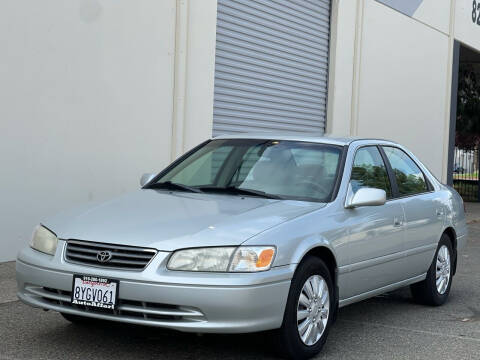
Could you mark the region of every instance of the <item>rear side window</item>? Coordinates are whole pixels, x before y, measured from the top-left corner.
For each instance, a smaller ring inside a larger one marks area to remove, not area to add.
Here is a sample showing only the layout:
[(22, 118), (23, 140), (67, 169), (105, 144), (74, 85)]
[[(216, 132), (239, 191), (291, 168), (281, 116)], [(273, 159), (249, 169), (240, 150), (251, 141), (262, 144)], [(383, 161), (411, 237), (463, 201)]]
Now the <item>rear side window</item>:
[(351, 178), (351, 184), (354, 194), (360, 188), (367, 187), (385, 190), (388, 199), (392, 198), (392, 193), (391, 186), (385, 164), (379, 151), (376, 146), (361, 147), (356, 153)]
[(404, 196), (422, 193), (428, 191), (428, 187), (423, 173), (413, 160), (403, 151), (397, 148), (391, 147), (383, 147), (384, 150), (395, 176), (400, 196)]

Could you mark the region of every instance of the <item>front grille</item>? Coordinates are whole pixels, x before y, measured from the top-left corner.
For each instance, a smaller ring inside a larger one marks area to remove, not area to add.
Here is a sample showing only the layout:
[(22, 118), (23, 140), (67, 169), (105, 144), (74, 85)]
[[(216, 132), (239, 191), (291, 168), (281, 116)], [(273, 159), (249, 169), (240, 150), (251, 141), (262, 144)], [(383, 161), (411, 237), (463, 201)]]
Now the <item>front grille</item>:
[(148, 325), (155, 325), (168, 324), (182, 322), (192, 322), (205, 321), (205, 317), (203, 313), (194, 308), (175, 305), (122, 299), (118, 299), (118, 303), (115, 310), (83, 306), (71, 303), (71, 292), (46, 287), (42, 287), (27, 285), (25, 288), (25, 294), (30, 297), (34, 297), (36, 300), (41, 302), (41, 306), (59, 311), (70, 309), (77, 312), (99, 314), (110, 320), (133, 320), (137, 323)]
[[(157, 251), (153, 249), (116, 245), (92, 242), (73, 240), (68, 240), (66, 248), (65, 257), (67, 261), (77, 263), (97, 266), (109, 268), (117, 268), (133, 270), (143, 270), (153, 258)], [(98, 259), (102, 259), (102, 256), (98, 256), (103, 252), (103, 262)]]

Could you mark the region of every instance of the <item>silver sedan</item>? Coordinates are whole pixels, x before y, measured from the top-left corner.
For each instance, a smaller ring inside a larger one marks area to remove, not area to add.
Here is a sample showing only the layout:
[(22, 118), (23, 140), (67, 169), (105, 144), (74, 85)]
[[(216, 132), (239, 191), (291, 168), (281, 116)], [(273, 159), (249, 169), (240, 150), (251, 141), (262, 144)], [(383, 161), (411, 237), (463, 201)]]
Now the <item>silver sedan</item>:
[(106, 320), (169, 328), (188, 332), (235, 333), (274, 330), (283, 356), (300, 359), (309, 358), (321, 350), (340, 307), (392, 290), (410, 285), (414, 298), (424, 304), (439, 306), (447, 300), (456, 268), (458, 250), (465, 245), (467, 230), (462, 199), (455, 190), (440, 183), (412, 153), (396, 143), (380, 140), (298, 136), (239, 135), (219, 137), (201, 144), (156, 175), (143, 175), (141, 189), (104, 203), (64, 213), (44, 221), (36, 230), (29, 246), (19, 253), (17, 263), (18, 297), (27, 304), (44, 309), (57, 311), (73, 323)]

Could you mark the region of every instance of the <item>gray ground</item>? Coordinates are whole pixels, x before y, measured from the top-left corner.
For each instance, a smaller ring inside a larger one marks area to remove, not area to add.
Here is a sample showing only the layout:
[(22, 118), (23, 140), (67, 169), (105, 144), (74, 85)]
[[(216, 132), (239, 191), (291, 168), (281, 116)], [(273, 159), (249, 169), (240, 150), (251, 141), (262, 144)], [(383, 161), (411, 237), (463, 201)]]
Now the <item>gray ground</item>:
[[(317, 359), (480, 359), (480, 206), (472, 207), (473, 213), (469, 213), (470, 235), (467, 248), (459, 255), (459, 268), (454, 280), (449, 301), (442, 307), (434, 308), (418, 305), (412, 302), (408, 289), (398, 291), (381, 296), (341, 309), (338, 319), (331, 332), (325, 348)], [(241, 359), (274, 358), (266, 334), (240, 335), (210, 335), (200, 336), (156, 329), (127, 326), (107, 323), (91, 327), (71, 325), (58, 314), (30, 308), (15, 299), (14, 263), (0, 264), (0, 359), (216, 359)]]

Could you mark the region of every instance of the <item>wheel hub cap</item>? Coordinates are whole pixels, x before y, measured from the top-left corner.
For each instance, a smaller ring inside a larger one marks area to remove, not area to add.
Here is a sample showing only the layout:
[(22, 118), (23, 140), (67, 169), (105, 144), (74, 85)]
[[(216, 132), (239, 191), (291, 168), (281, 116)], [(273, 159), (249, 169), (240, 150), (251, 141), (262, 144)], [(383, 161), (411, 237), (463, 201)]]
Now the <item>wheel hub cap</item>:
[(319, 341), (324, 332), (328, 322), (329, 310), (329, 292), (327, 284), (321, 275), (312, 275), (304, 284), (298, 301), (297, 310), (297, 324), (299, 336), (304, 344), (308, 346), (313, 346)]
[(444, 245), (442, 245), (439, 250), (437, 255), (436, 264), (436, 285), (438, 293), (442, 295), (445, 293), (448, 287), (450, 280), (451, 273), (450, 268), (451, 267), (450, 262), (450, 254), (448, 248)]

